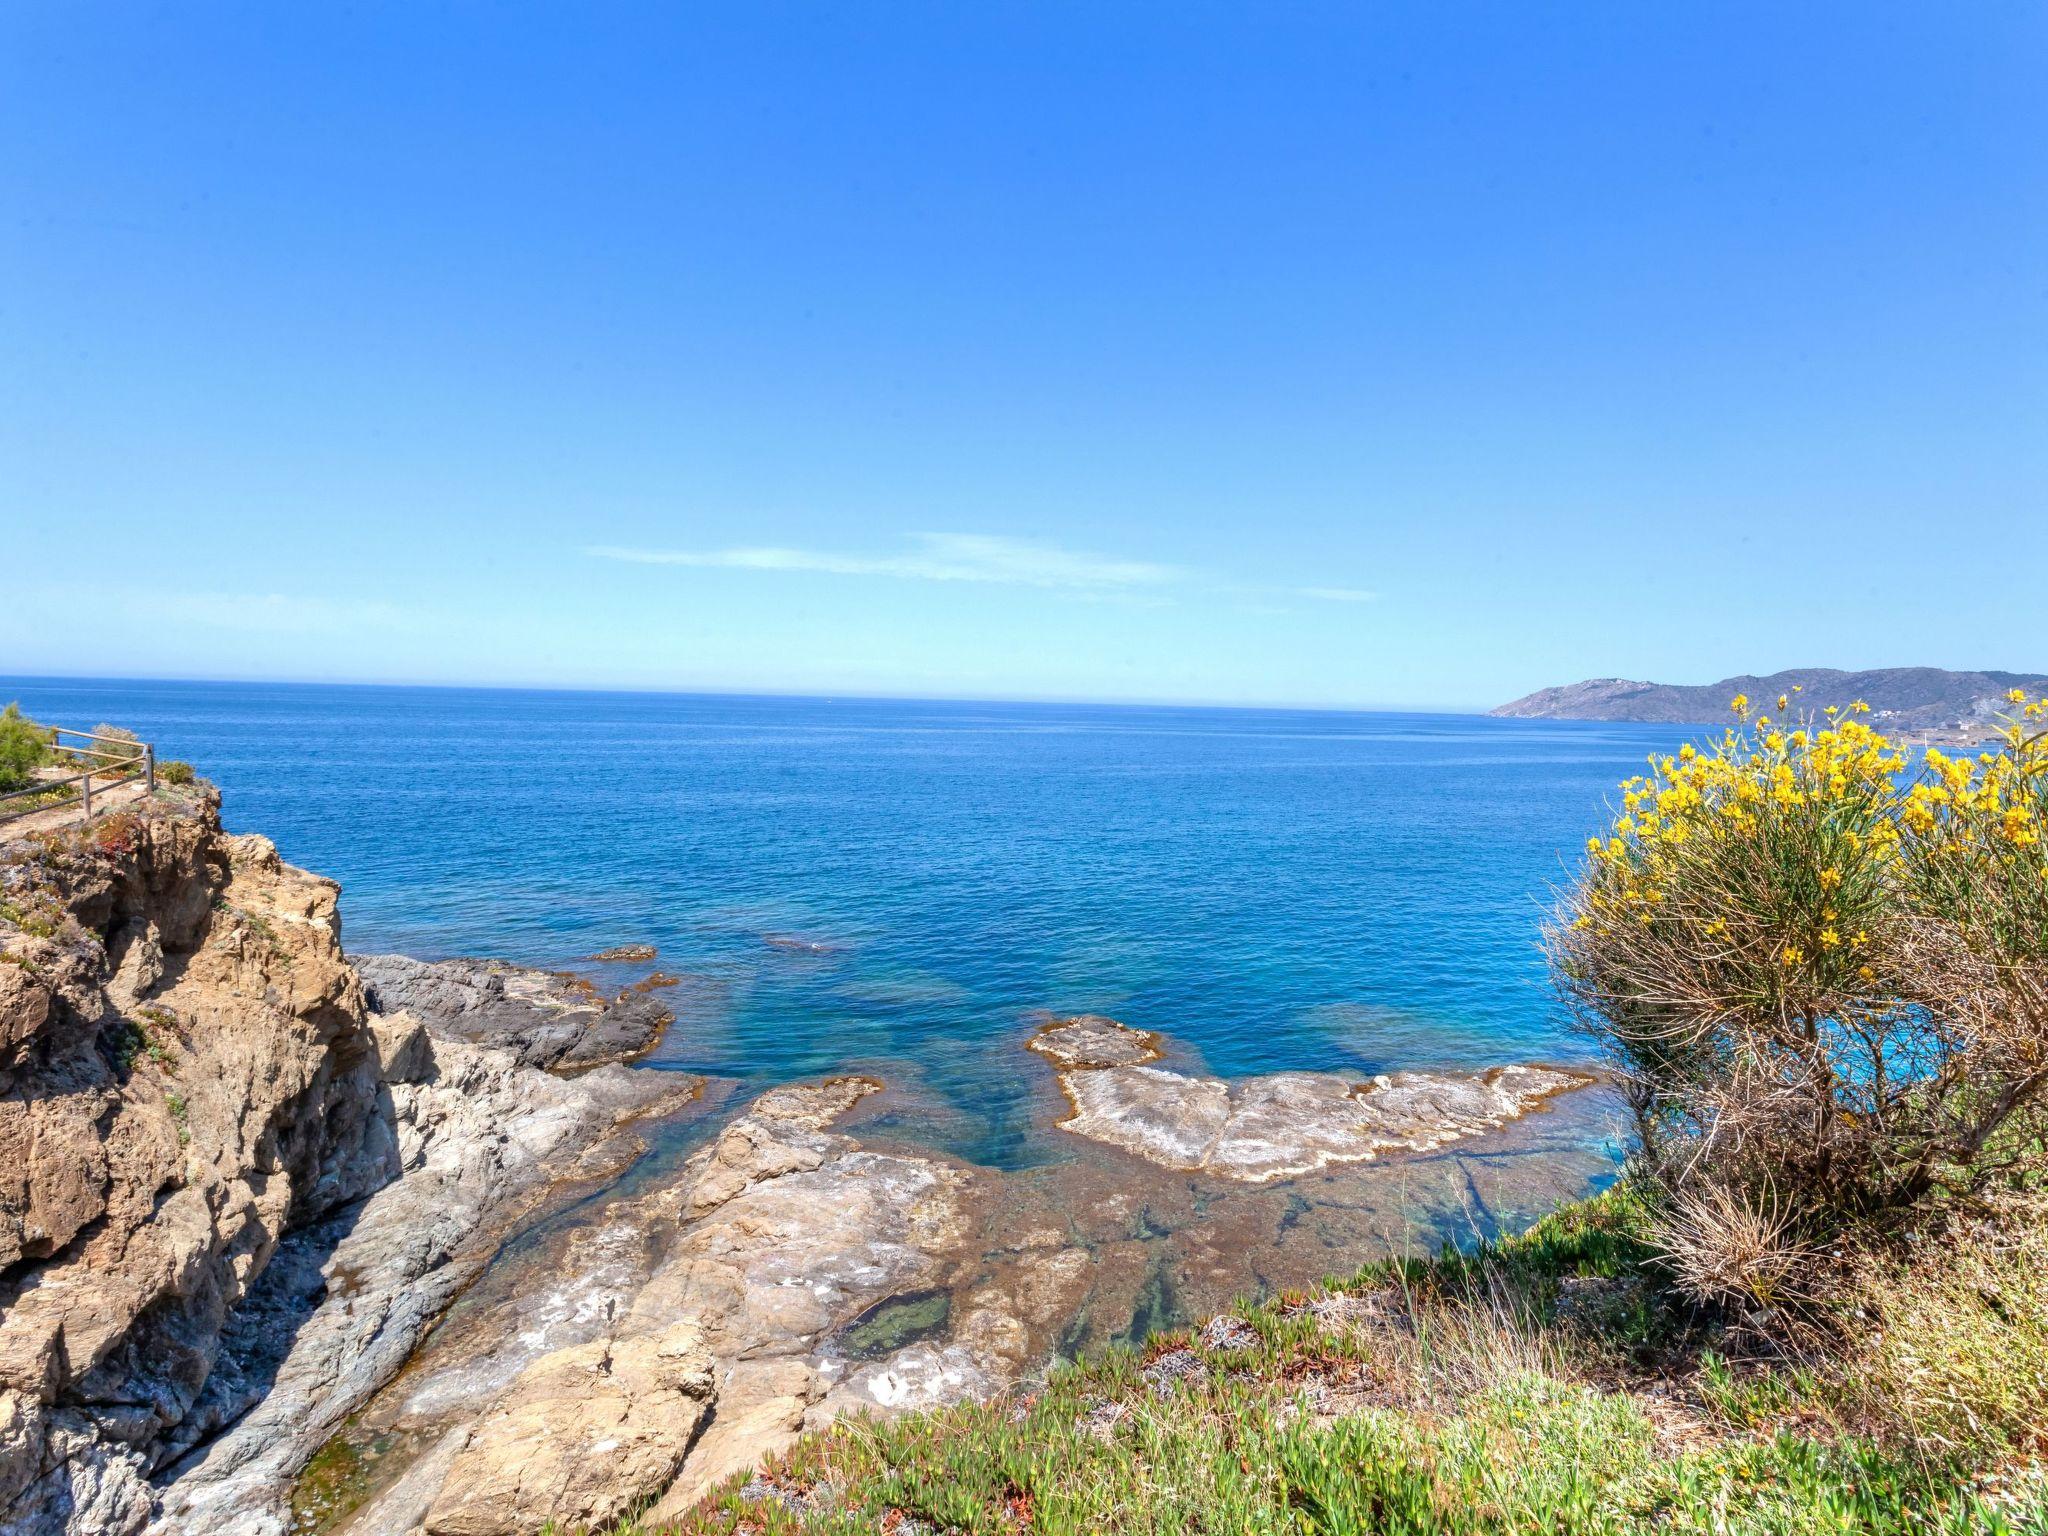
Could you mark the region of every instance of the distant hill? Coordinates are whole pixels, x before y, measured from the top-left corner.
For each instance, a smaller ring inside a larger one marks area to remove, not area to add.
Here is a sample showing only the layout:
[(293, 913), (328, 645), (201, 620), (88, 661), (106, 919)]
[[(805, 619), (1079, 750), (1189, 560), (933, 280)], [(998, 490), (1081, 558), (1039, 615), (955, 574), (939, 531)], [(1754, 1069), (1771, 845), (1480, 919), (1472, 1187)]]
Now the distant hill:
[(1800, 688), (1793, 712), (1817, 714), (1829, 704), (1844, 708), (1859, 699), (1871, 706), (1871, 723), (1891, 734), (1931, 741), (1977, 741), (1996, 733), (2009, 689), (2018, 687), (2036, 695), (2048, 690), (2048, 676), (1994, 671), (1951, 671), (1935, 668), (1896, 668), (1853, 672), (1805, 667), (1766, 676), (1740, 675), (1702, 686), (1661, 684), (1612, 678), (1589, 680), (1539, 691), (1490, 711), (1494, 716), (1617, 721), (1720, 724), (1729, 721), (1729, 701), (1738, 694), (1747, 694), (1758, 708), (1772, 713), (1778, 696)]

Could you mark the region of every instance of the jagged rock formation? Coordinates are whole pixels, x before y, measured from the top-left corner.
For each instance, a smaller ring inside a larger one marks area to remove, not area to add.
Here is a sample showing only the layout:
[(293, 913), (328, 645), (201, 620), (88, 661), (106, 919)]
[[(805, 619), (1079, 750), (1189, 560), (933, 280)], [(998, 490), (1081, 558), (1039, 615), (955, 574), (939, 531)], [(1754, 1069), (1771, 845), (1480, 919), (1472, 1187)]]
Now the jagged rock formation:
[(1859, 699), (1870, 706), (1872, 723), (1889, 732), (1929, 739), (1980, 741), (1996, 734), (2001, 714), (2011, 709), (2005, 695), (2016, 686), (2036, 695), (2048, 689), (2048, 676), (2003, 672), (1958, 672), (1926, 667), (1849, 671), (1815, 668), (1792, 669), (1768, 676), (1741, 675), (1705, 685), (1670, 685), (1615, 678), (1594, 679), (1541, 690), (1490, 711), (1495, 716), (1719, 725), (1730, 722), (1729, 701), (1741, 693), (1767, 713), (1780, 695), (1796, 696), (1795, 711), (1819, 715), (1828, 705), (1844, 711)]
[(607, 1068), (567, 1081), (519, 1065), (509, 1053), (435, 1038), (407, 1016), (371, 1016), (382, 1042), (403, 1174), (360, 1203), (287, 1238), (248, 1302), (230, 1322), (224, 1355), (202, 1401), (226, 1429), (169, 1468), (154, 1532), (283, 1532), (292, 1480), (314, 1452), (405, 1363), (420, 1339), (495, 1253), (500, 1239), (563, 1179), (589, 1180), (618, 1173), (642, 1148), (620, 1125), (694, 1093), (698, 1080)]
[[(223, 834), (210, 789), (161, 794), (71, 834), (0, 846), (0, 1533), (279, 1530), (287, 1481), (335, 1423), (391, 1373), (466, 1272), (460, 1251), (510, 1199), (553, 1178), (548, 1160), (581, 1149), (679, 1083), (589, 1076), (572, 1084), (519, 1068), (509, 1053), (432, 1039), (412, 1020), (374, 1018), (340, 947), (335, 884), (283, 864), (265, 838)], [(164, 1479), (196, 1460), (201, 1468), (165, 1507)], [(332, 1291), (344, 1304), (313, 1310)]]
[(501, 961), (460, 959), (429, 963), (401, 955), (355, 955), (353, 961), (371, 1006), (380, 1013), (408, 1012), (431, 1025), (439, 1036), (509, 1049), (522, 1064), (557, 1070), (577, 1069), (634, 1058), (652, 1048), (674, 1015), (645, 989), (630, 988), (608, 999), (585, 977), (511, 965)]
[(1359, 1082), (1327, 1073), (1287, 1072), (1230, 1081), (1153, 1066), (1163, 1055), (1156, 1037), (1098, 1016), (1082, 1016), (1049, 1024), (1028, 1045), (1055, 1062), (1073, 1113), (1060, 1126), (1072, 1133), (1122, 1148), (1159, 1165), (1257, 1183), (1294, 1176), (1339, 1163), (1366, 1161), (1390, 1151), (1426, 1151), (1500, 1126), (1529, 1112), (1551, 1096), (1593, 1081), (1585, 1075), (1519, 1064), (1477, 1073), (1398, 1072)]

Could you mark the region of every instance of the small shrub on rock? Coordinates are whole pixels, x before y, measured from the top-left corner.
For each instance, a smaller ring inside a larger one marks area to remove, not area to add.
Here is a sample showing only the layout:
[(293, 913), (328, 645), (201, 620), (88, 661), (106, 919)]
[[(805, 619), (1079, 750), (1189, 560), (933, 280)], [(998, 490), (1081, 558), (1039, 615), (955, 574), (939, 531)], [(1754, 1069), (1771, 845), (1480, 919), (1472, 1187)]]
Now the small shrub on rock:
[(0, 791), (21, 788), (33, 782), (37, 770), (50, 760), (50, 731), (22, 713), (18, 703), (8, 703), (0, 713)]
[(144, 756), (144, 746), (133, 732), (121, 727), (103, 723), (94, 727), (93, 753), (80, 756), (82, 764), (94, 771), (95, 778), (124, 778), (140, 771)]

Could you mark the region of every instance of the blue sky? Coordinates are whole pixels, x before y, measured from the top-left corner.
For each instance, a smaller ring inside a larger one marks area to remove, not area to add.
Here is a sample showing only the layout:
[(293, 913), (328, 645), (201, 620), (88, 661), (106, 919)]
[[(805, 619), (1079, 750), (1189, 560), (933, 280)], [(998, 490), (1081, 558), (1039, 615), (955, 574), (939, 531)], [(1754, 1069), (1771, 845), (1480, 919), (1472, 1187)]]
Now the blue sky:
[(2048, 667), (2048, 11), (2037, 5), (717, 5), (119, 5), (21, 0), (0, 21), (0, 671), (1472, 707), (1591, 674), (1694, 681), (1791, 664)]

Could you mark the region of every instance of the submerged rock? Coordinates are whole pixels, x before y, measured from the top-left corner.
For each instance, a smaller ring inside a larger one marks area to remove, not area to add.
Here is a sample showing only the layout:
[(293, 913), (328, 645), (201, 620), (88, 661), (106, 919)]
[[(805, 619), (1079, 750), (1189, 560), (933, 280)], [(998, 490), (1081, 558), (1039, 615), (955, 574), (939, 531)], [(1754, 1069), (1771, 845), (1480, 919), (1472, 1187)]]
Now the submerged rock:
[(659, 953), (655, 945), (643, 943), (628, 943), (597, 952), (587, 957), (588, 961), (600, 963), (641, 963), (653, 961)]
[(1336, 1163), (1365, 1161), (1390, 1151), (1424, 1151), (1506, 1124), (1555, 1095), (1594, 1081), (1585, 1074), (1514, 1064), (1479, 1073), (1398, 1072), (1362, 1082), (1328, 1073), (1286, 1072), (1231, 1081), (1160, 1068), (1158, 1037), (1104, 1018), (1088, 1016), (1054, 1023), (1034, 1037), (1029, 1047), (1055, 1061), (1073, 1113), (1060, 1124), (1069, 1132), (1123, 1149), (1165, 1167), (1258, 1183), (1303, 1174)]
[(458, 959), (434, 962), (387, 954), (352, 957), (371, 1006), (382, 1013), (410, 1012), (439, 1036), (510, 1051), (521, 1064), (556, 1070), (578, 1069), (637, 1057), (652, 1048), (674, 1016), (642, 983), (608, 999), (587, 978), (488, 960)]
[(832, 941), (815, 939), (799, 935), (784, 933), (766, 933), (760, 936), (767, 947), (786, 953), (808, 955), (829, 955), (841, 953), (846, 946)]

